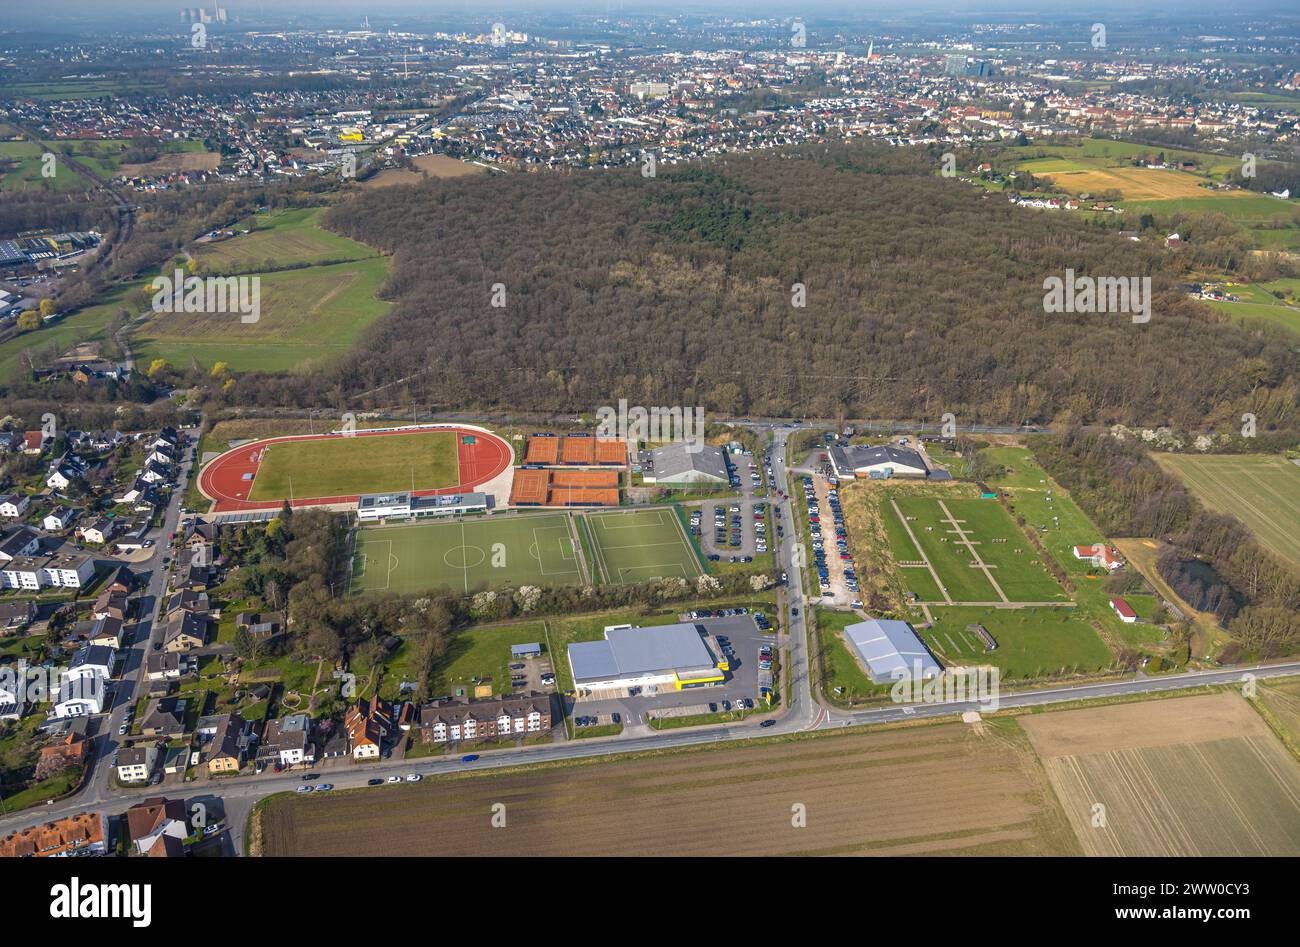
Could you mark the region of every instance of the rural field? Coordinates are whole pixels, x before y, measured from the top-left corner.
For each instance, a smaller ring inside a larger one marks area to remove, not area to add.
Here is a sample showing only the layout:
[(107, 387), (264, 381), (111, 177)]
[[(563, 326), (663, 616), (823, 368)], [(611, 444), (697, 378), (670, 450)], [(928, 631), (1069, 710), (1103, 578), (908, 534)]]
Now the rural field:
[(251, 232), (218, 242), (201, 245), (195, 255), (205, 270), (216, 273), (242, 272), (253, 266), (267, 272), (289, 265), (330, 263), (366, 259), (379, 256), (376, 251), (365, 245), (327, 230), (320, 226), (319, 221), (324, 212), (324, 208), (302, 208), (248, 218), (236, 225), (241, 229), (248, 228)]
[(584, 516), (592, 540), (595, 562), (606, 582), (613, 584), (634, 584), (658, 577), (694, 577), (702, 572), (699, 560), (674, 511), (668, 508), (590, 513)]
[(446, 155), (431, 154), (418, 156), (411, 159), (414, 169), (385, 169), (362, 182), (362, 187), (370, 188), (400, 185), (418, 184), (430, 178), (448, 179), (482, 175), (487, 173), (487, 169)]
[(353, 591), (392, 591), (403, 595), (440, 589), (467, 592), (510, 585), (574, 585), (582, 583), (583, 572), (567, 513), (500, 515), (391, 526), (363, 528), (357, 534), (353, 557)]
[(1178, 476), (1209, 509), (1234, 514), (1249, 527), (1263, 546), (1294, 565), (1300, 566), (1300, 467), (1279, 456), (1269, 455), (1201, 455), (1153, 453), (1152, 457), (1166, 470)]
[[(1245, 190), (1208, 190), (1204, 184), (1226, 181), (1230, 173), (1240, 167), (1240, 160), (1232, 156), (1104, 139), (1085, 139), (1078, 143), (1015, 147), (1005, 150), (1015, 167), (1051, 181), (1055, 187), (1072, 194), (1121, 193), (1125, 219), (1135, 219), (1146, 212), (1157, 215), (1221, 213), (1242, 227), (1256, 246), (1265, 249), (1295, 246), (1300, 239), (1300, 229), (1295, 226), (1297, 203)], [(1170, 163), (1193, 162), (1195, 167), (1190, 170), (1139, 167), (1133, 164), (1134, 156), (1159, 155)]]
[(237, 225), (251, 233), (197, 247), (195, 275), (256, 275), (260, 285), (260, 316), (255, 323), (243, 323), (237, 313), (189, 314), (152, 314), (132, 330), (132, 347), (141, 360), (163, 359), (176, 368), (188, 368), (192, 360), (206, 369), (223, 362), (231, 371), (300, 371), (344, 354), (361, 332), (390, 308), (376, 296), (388, 274), (389, 260), (367, 246), (325, 230), (319, 224), (322, 208), (307, 208), (251, 217)]
[(335, 497), (408, 490), (429, 490), (454, 486), (460, 481), (456, 433), (449, 431), (422, 431), (415, 433), (300, 440), (273, 443), (264, 450), (248, 499), (255, 501), (271, 501), (289, 498)]
[(1252, 856), (1300, 854), (1300, 766), (1246, 701), (1232, 691), (1216, 694), (1038, 714), (1018, 718), (1045, 767), (1065, 812), (1086, 854), (1106, 856)]
[[(1069, 170), (1065, 168), (1070, 162), (1061, 162), (1043, 167), (1034, 162), (1027, 162), (1023, 167), (1037, 176), (1047, 178), (1056, 186), (1072, 194), (1095, 193), (1107, 191), (1118, 191), (1128, 200), (1167, 200), (1205, 196), (1204, 179), (1176, 170), (1134, 167)], [(1244, 191), (1225, 192), (1224, 197), (1232, 195), (1244, 196)]]
[(183, 314), (152, 314), (132, 332), (132, 348), (145, 363), (160, 357), (175, 367), (187, 368), (193, 359), (206, 369), (221, 361), (234, 371), (301, 371), (314, 362), (326, 361), (347, 352), (359, 332), (388, 310), (388, 304), (374, 297), (388, 272), (388, 261), (380, 256), (357, 261), (256, 274), (260, 279), (260, 316), (255, 323), (242, 323), (239, 313)]
[[(254, 817), (250, 851), (267, 856), (392, 855), (493, 856), (636, 854), (645, 856), (904, 854), (1078, 854), (1080, 850), (1023, 733), (1009, 718), (980, 725), (950, 724), (600, 761), (589, 764), (457, 777), (429, 777), (419, 784), (333, 793), (318, 797), (272, 796)], [(506, 828), (494, 829), (489, 822), (495, 802), (505, 805)], [(796, 803), (807, 813), (804, 828), (791, 824)]]
[(80, 177), (66, 164), (56, 160), (54, 167), (55, 175), (51, 178), (45, 178), (42, 173), (43, 167), (42, 157), (47, 151), (40, 143), (27, 141), (2, 141), (0, 145), (0, 190), (15, 192), (41, 190), (63, 191), (80, 189), (83, 185)]

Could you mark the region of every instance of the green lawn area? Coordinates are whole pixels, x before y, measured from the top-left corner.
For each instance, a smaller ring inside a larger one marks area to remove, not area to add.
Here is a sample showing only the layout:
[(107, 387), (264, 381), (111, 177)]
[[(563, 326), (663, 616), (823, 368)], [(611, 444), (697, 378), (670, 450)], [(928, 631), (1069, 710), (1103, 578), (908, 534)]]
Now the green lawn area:
[(42, 82), (12, 83), (5, 88), (5, 96), (12, 99), (29, 98), (50, 101), (108, 97), (129, 92), (158, 92), (163, 88), (159, 83), (146, 81), (84, 79), (80, 77)]
[(4, 812), (11, 812), (43, 804), (48, 800), (61, 795), (71, 790), (80, 778), (80, 771), (75, 769), (54, 776), (29, 786), (25, 789), (5, 798), (3, 802)]
[(363, 529), (358, 535), (353, 560), (353, 591), (384, 590), (406, 594), (443, 588), (461, 592), (516, 585), (580, 585), (580, 572), (572, 540), (568, 514), (556, 512), (469, 518)]
[(265, 449), (248, 498), (255, 501), (278, 500), (289, 498), (336, 497), (392, 491), (431, 489), (455, 486), (460, 480), (455, 432), (431, 430), (411, 433), (355, 436), (275, 442)]
[(155, 313), (132, 331), (132, 343), (137, 359), (145, 363), (161, 357), (173, 366), (188, 367), (192, 359), (205, 369), (221, 361), (234, 371), (300, 371), (345, 354), (361, 331), (386, 312), (390, 304), (376, 298), (376, 293), (387, 275), (389, 264), (385, 257), (372, 257), (355, 261), (254, 275), (260, 280), (260, 314), (256, 322), (244, 323), (239, 313)]
[(1145, 213), (1163, 215), (1220, 213), (1240, 224), (1277, 220), (1292, 220), (1300, 206), (1296, 202), (1282, 200), (1265, 195), (1246, 194), (1240, 191), (1226, 191), (1205, 196), (1187, 197), (1163, 200), (1123, 201), (1122, 206), (1126, 208), (1125, 219), (1135, 219)]
[(471, 627), (455, 634), (448, 646), (447, 651), (434, 671), (431, 690), (434, 695), (473, 696), (473, 684), (478, 683), (492, 683), (495, 693), (509, 695), (512, 691), (510, 683), (511, 645), (541, 642), (545, 653), (545, 627), (540, 621), (498, 626)]
[[(1066, 672), (1090, 672), (1104, 669), (1111, 664), (1110, 652), (1087, 622), (1071, 609), (1045, 607), (1017, 609), (937, 606), (930, 609), (935, 622), (931, 629), (916, 628), (923, 639), (945, 666), (986, 664), (998, 667), (1007, 678), (1040, 678)], [(965, 631), (968, 624), (982, 624), (999, 644), (996, 650), (987, 653), (976, 633)]]
[(844, 628), (861, 620), (856, 613), (816, 608), (816, 618), (818, 641), (821, 651), (822, 689), (829, 699), (846, 702), (887, 695), (892, 685), (887, 684), (879, 685), (873, 683), (849, 648), (841, 634)]
[(674, 510), (668, 506), (648, 509), (588, 513), (585, 518), (592, 537), (596, 562), (606, 581), (611, 584), (635, 584), (657, 577), (694, 577), (701, 573), (700, 562)]
[(261, 272), (270, 272), (290, 265), (333, 263), (377, 257), (379, 253), (366, 245), (324, 229), (319, 223), (325, 208), (302, 208), (245, 218), (236, 229), (251, 229), (250, 233), (219, 242), (200, 245), (195, 253), (200, 273), (246, 272), (253, 268)]
[(54, 176), (50, 178), (43, 177), (43, 156), (47, 150), (41, 143), (26, 141), (0, 141), (0, 191), (69, 191), (84, 188), (84, 182), (71, 167), (63, 160), (60, 152), (55, 150)]

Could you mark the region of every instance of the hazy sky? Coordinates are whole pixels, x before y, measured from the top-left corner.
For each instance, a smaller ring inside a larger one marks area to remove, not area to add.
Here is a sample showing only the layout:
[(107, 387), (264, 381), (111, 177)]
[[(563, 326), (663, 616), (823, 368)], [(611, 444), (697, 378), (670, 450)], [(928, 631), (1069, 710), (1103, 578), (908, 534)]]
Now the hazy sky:
[[(1248, 5), (1230, 0), (1112, 0), (909, 0), (904, 5), (895, 0), (670, 0), (269, 0), (220, 0), (230, 14), (324, 13), (350, 19), (387, 15), (453, 13), (489, 16), (509, 11), (602, 13), (611, 8), (660, 14), (680, 11), (725, 13), (735, 15), (813, 16), (821, 13), (870, 16), (908, 16), (928, 9), (938, 12), (986, 12), (998, 18), (1023, 18), (1035, 14), (1085, 17), (1107, 13), (1134, 16), (1146, 12), (1238, 12), (1244, 17), (1258, 16), (1269, 9), (1294, 9), (1296, 4), (1279, 0), (1253, 0)], [(203, 6), (209, 9), (218, 4), (193, 0), (70, 0), (34, 5), (24, 0), (0, 0), (4, 20), (49, 17), (50, 21), (137, 15), (178, 18), (181, 7)]]

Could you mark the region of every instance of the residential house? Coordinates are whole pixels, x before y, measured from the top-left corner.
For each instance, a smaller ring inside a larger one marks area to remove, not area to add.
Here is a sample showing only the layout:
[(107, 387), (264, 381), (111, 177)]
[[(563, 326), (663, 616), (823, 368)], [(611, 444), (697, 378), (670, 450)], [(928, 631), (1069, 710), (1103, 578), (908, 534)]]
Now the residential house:
[(0, 603), (0, 634), (11, 634), (24, 630), (34, 619), (36, 615), (36, 606), (34, 601), (29, 599), (13, 602)]
[(171, 478), (171, 470), (156, 462), (150, 462), (143, 467), (139, 474), (139, 479), (143, 480), (146, 484), (155, 485), (163, 484), (169, 482)]
[(97, 676), (103, 681), (111, 680), (115, 659), (115, 649), (108, 647), (88, 644), (80, 649), (74, 654), (64, 675), (65, 678), (92, 676)]
[(111, 617), (105, 617), (92, 620), (86, 639), (91, 646), (101, 646), (117, 650), (123, 646), (123, 622), (119, 619)]
[(18, 518), (25, 514), (30, 506), (31, 501), (28, 495), (15, 492), (0, 498), (0, 516), (8, 518)]
[(34, 530), (26, 526), (19, 526), (0, 541), (0, 562), (7, 562), (19, 557), (32, 556), (40, 550), (40, 535)]
[(259, 769), (268, 765), (286, 767), (315, 761), (315, 747), (311, 738), (312, 724), (311, 718), (305, 712), (269, 721), (266, 725), (262, 741), (257, 754)]
[(189, 700), (177, 697), (167, 697), (149, 701), (140, 723), (140, 730), (143, 735), (170, 739), (181, 736), (185, 733), (185, 717)]
[(54, 718), (80, 717), (98, 714), (103, 712), (105, 696), (105, 679), (96, 674), (84, 674), (86, 675), (62, 676), (54, 704), (49, 715)]
[(46, 486), (53, 490), (61, 491), (66, 489), (73, 483), (82, 479), (85, 471), (80, 464), (71, 459), (63, 458), (51, 466), (45, 480)]
[(158, 747), (150, 742), (119, 749), (117, 757), (117, 774), (120, 781), (127, 783), (147, 782), (157, 765)]
[(25, 431), (22, 449), (22, 453), (30, 455), (39, 455), (43, 451), (48, 439), (46, 434), (43, 430)]
[(1124, 560), (1114, 553), (1104, 544), (1073, 546), (1073, 554), (1076, 559), (1088, 562), (1095, 566), (1112, 571), (1124, 566)]
[(76, 535), (85, 542), (97, 545), (104, 545), (111, 540), (117, 529), (117, 523), (115, 519), (104, 517), (98, 517), (88, 524), (84, 524), (76, 530)]
[(95, 576), (95, 560), (90, 555), (83, 553), (58, 553), (49, 559), (43, 567), (46, 579), (46, 584), (57, 587), (72, 588), (85, 588)]
[(56, 532), (66, 529), (76, 518), (79, 512), (77, 508), (62, 505), (58, 505), (44, 517), (42, 526), (48, 532)]
[(551, 697), (545, 694), (531, 693), (527, 695), (475, 701), (462, 699), (450, 699), (431, 702), (421, 707), (417, 726), (422, 742), (442, 743), (549, 732), (552, 725)]
[(208, 620), (206, 615), (181, 609), (176, 612), (166, 620), (163, 626), (163, 650), (170, 652), (184, 652), (203, 647), (206, 643)]
[(376, 694), (367, 700), (363, 700), (348, 708), (344, 718), (344, 726), (349, 736), (349, 747), (354, 760), (378, 758), (381, 754), (383, 741), (394, 731), (391, 705)]
[(245, 761), (249, 743), (247, 724), (239, 713), (224, 715), (208, 747), (206, 764), (209, 774), (238, 772)]
[(12, 833), (0, 840), (0, 857), (57, 857), (73, 855), (101, 855), (107, 852), (108, 834), (104, 813), (88, 811)]
[(91, 616), (95, 619), (111, 618), (120, 622), (125, 620), (129, 611), (128, 593), (110, 586), (101, 589), (92, 607)]
[(45, 567), (51, 558), (47, 556), (19, 556), (5, 562), (0, 573), (4, 587), (35, 591), (49, 584)]
[(191, 834), (183, 801), (159, 796), (148, 798), (127, 809), (126, 815), (129, 838), (140, 854), (147, 854), (161, 837), (166, 836), (181, 842)]
[(41, 749), (38, 770), (43, 768), (40, 764), (50, 765), (51, 761), (58, 759), (63, 760), (73, 766), (80, 766), (84, 764), (89, 754), (90, 742), (83, 733), (73, 730), (69, 730)]
[(258, 613), (240, 612), (236, 618), (236, 628), (247, 632), (253, 638), (259, 640), (265, 640), (276, 636), (281, 632), (283, 623), (283, 616), (280, 612)]
[(208, 596), (205, 591), (197, 591), (190, 589), (183, 589), (173, 593), (167, 600), (164, 611), (170, 619), (182, 611), (205, 614), (209, 611), (210, 606)]
[(164, 467), (169, 467), (176, 462), (175, 448), (168, 445), (159, 444), (151, 448), (145, 459), (145, 464), (154, 463)]
[(194, 672), (197, 667), (197, 659), (191, 655), (175, 652), (151, 652), (146, 658), (146, 679), (153, 681), (175, 680)]
[(129, 569), (124, 566), (119, 566), (109, 574), (102, 587), (102, 591), (113, 592), (118, 592), (128, 595), (134, 586), (134, 576)]

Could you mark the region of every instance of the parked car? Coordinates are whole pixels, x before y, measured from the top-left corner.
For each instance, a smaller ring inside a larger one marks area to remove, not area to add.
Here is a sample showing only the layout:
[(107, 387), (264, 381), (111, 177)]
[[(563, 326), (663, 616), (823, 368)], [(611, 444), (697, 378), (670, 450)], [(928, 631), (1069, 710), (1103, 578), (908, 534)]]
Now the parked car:
[(421, 774), (417, 773), (409, 773), (405, 778), (407, 782), (419, 782), (422, 778)]
[(295, 790), (299, 793), (303, 793), (312, 792), (314, 789), (314, 787), (310, 785), (301, 785)]
[(374, 778), (367, 781), (367, 786), (375, 786), (384, 784), (384, 780), (380, 778)]
[(399, 783), (403, 780), (400, 776), (395, 775), (387, 777), (386, 783)]
[(315, 791), (321, 792), (325, 792), (330, 791), (334, 788), (332, 784), (325, 783), (317, 786)]

